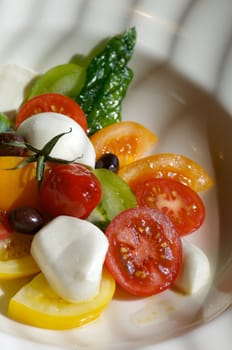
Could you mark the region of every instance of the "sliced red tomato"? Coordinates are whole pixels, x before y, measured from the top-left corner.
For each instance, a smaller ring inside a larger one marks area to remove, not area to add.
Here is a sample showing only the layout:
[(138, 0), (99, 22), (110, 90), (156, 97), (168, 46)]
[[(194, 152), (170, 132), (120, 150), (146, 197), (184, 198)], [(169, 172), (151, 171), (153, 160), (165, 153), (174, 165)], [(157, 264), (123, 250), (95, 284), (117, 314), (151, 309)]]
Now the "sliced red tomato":
[(205, 206), (198, 194), (189, 187), (169, 178), (154, 178), (143, 182), (138, 183), (135, 189), (135, 194), (139, 205), (157, 209), (160, 210), (168, 215), (174, 224), (179, 234), (184, 235), (191, 233), (198, 229), (203, 223), (205, 216)]
[(70, 164), (63, 164), (57, 165), (45, 171), (44, 178), (39, 193), (39, 199), (41, 207), (41, 211), (51, 217), (55, 217), (59, 215), (68, 215), (84, 219), (88, 217), (91, 212), (100, 201), (102, 193), (101, 184), (95, 175), (83, 165), (75, 163)]
[(178, 274), (182, 264), (182, 246), (180, 237), (168, 216), (158, 210), (145, 207), (137, 207), (122, 212), (113, 219), (105, 231), (109, 241), (109, 247), (105, 262), (106, 266), (119, 285), (131, 294), (144, 297), (159, 293), (171, 286)]
[(87, 122), (86, 117), (84, 113), (79, 104), (69, 97), (61, 94), (55, 93), (46, 93), (34, 97), (25, 102), (20, 109), (16, 117), (15, 124), (16, 128), (26, 119), (35, 114), (46, 112), (54, 112), (63, 114), (68, 116), (75, 120), (84, 130), (86, 133), (87, 129)]
[(7, 211), (3, 210), (0, 210), (0, 240), (2, 240), (6, 238), (12, 234), (12, 232), (9, 226), (7, 216)]

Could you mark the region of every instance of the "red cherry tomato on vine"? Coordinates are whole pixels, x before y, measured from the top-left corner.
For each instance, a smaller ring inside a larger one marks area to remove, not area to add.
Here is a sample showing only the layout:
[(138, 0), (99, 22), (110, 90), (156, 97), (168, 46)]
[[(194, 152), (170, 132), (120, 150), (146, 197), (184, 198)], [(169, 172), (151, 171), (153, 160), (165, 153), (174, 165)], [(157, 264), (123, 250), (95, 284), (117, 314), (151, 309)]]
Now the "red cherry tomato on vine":
[(42, 212), (50, 217), (55, 217), (59, 215), (68, 215), (84, 219), (88, 217), (91, 212), (99, 202), (101, 198), (102, 191), (100, 182), (93, 173), (81, 164), (74, 163), (70, 164), (57, 165), (46, 170), (39, 192), (39, 199)]
[(107, 228), (105, 233), (109, 241), (109, 247), (105, 262), (106, 266), (119, 285), (128, 292), (134, 295), (144, 297), (159, 293), (171, 286), (179, 272), (182, 264), (182, 246), (180, 237), (170, 219), (164, 214), (158, 210), (144, 207), (137, 207), (122, 212), (113, 219)]
[(184, 235), (191, 233), (198, 229), (203, 223), (205, 216), (205, 206), (198, 194), (189, 187), (181, 183), (171, 179), (159, 178), (154, 178), (143, 182), (139, 183), (135, 189), (135, 194), (139, 205), (157, 209), (160, 210), (168, 215), (174, 224), (179, 234)]
[(34, 97), (30, 99), (22, 105), (17, 115), (16, 114), (16, 119), (15, 124), (16, 128), (26, 119), (35, 114), (46, 112), (54, 112), (63, 114), (68, 116), (75, 120), (84, 130), (86, 133), (87, 129), (87, 122), (86, 117), (83, 111), (79, 105), (74, 100), (67, 96), (61, 94), (55, 93), (46, 93)]

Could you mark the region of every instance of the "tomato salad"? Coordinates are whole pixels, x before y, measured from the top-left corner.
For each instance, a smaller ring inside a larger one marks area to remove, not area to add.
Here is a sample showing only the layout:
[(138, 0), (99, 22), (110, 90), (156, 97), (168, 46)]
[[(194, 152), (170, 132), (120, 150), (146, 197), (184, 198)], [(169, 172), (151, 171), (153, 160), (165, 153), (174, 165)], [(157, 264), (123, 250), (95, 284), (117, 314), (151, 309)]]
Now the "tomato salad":
[[(2, 195), (0, 201), (0, 279), (9, 279), (31, 276), (31, 282), (23, 287), (9, 302), (8, 315), (14, 319), (38, 327), (56, 329), (74, 328), (97, 318), (113, 298), (117, 284), (127, 293), (141, 297), (151, 296), (171, 288), (180, 277), (185, 267), (183, 237), (193, 233), (202, 226), (207, 212), (199, 192), (208, 190), (213, 184), (211, 177), (197, 162), (180, 154), (155, 154), (147, 155), (158, 141), (157, 136), (139, 123), (121, 120), (121, 103), (134, 73), (127, 65), (132, 55), (136, 36), (135, 27), (110, 39), (102, 51), (94, 56), (87, 67), (72, 63), (55, 67), (37, 77), (27, 93), (12, 123), (3, 112), (1, 116), (0, 151), (0, 188)], [(37, 292), (44, 296), (41, 302), (36, 301)], [(59, 312), (53, 310), (59, 302)], [(104, 60), (104, 68), (99, 66)]]

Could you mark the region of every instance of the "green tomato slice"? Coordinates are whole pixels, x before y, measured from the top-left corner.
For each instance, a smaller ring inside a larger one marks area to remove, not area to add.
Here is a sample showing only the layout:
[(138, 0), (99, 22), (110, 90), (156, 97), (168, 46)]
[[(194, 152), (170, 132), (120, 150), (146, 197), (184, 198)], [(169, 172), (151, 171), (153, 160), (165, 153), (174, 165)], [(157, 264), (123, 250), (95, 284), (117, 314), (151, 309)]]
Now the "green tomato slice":
[(128, 184), (118, 175), (109, 170), (105, 169), (95, 169), (94, 173), (97, 177), (101, 183), (102, 187), (102, 198), (100, 202), (96, 208), (92, 212), (88, 218), (88, 220), (103, 229), (104, 231), (110, 222), (116, 215), (125, 210), (137, 206), (137, 202), (135, 196), (131, 190)]
[(45, 93), (57, 93), (65, 95), (71, 97), (77, 96), (80, 92), (85, 82), (86, 73), (86, 69), (79, 65), (72, 63), (65, 64), (59, 65), (50, 69), (35, 80), (28, 89), (26, 99), (30, 99), (34, 96), (39, 95)]
[(0, 113), (0, 132), (4, 132), (10, 130), (11, 126), (11, 121), (5, 113)]

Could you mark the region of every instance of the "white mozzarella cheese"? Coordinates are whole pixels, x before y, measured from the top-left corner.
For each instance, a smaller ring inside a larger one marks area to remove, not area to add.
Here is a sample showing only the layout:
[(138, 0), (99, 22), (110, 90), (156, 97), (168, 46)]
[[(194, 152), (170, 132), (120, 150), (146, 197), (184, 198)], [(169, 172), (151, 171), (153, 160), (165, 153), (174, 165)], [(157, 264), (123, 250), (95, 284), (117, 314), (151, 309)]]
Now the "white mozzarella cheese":
[(98, 292), (101, 280), (103, 264), (108, 247), (108, 240), (102, 231), (90, 222), (69, 216), (59, 216), (45, 226), (34, 236), (31, 247), (31, 253), (43, 273), (47, 279), (49, 284), (57, 294), (66, 300), (73, 302), (85, 301), (93, 298)]
[(204, 252), (200, 248), (193, 244), (186, 238), (182, 238), (183, 252), (183, 263), (182, 270), (180, 274), (175, 281), (174, 286), (182, 292), (187, 294), (191, 294), (196, 293), (209, 282), (211, 274), (210, 271), (210, 264), (208, 259)]
[(59, 158), (71, 161), (77, 158), (78, 162), (94, 168), (96, 157), (94, 147), (86, 134), (80, 125), (68, 116), (59, 113), (49, 112), (45, 112), (43, 113), (36, 114), (22, 122), (17, 130), (17, 132), (21, 135), (31, 144), (38, 149), (42, 149), (45, 144), (55, 136), (61, 133), (72, 131), (60, 138), (54, 147), (50, 155), (53, 157)]
[(18, 109), (23, 100), (26, 86), (32, 79), (36, 74), (34, 71), (24, 67), (13, 64), (8, 64), (0, 67), (0, 97), (1, 95), (0, 104), (0, 111), (5, 112), (14, 110)]

